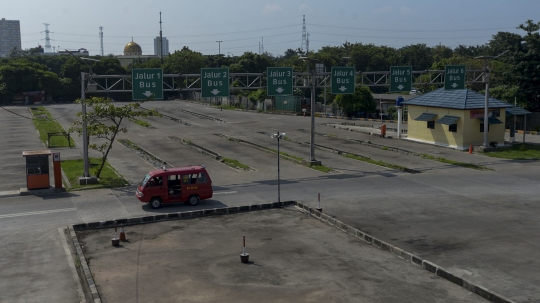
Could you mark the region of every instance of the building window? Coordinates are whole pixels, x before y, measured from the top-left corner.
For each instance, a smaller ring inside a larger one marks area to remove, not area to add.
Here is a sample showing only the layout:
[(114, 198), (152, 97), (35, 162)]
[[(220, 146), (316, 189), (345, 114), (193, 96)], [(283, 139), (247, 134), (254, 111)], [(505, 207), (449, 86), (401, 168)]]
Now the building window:
[(435, 127), (435, 121), (427, 121), (427, 128), (432, 129), (436, 128)]
[[(480, 126), (480, 132), (483, 133), (484, 131), (484, 123), (481, 123)], [(489, 124), (488, 126), (488, 133), (489, 131)]]
[(449, 127), (449, 132), (457, 132), (457, 124), (450, 124)]

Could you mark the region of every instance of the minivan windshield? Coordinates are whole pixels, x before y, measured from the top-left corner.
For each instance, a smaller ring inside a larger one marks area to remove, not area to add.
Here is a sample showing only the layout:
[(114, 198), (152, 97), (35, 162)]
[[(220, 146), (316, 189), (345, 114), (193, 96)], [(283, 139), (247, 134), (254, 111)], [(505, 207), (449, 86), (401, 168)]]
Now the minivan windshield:
[(146, 174), (146, 175), (139, 185), (143, 186), (143, 188), (151, 177), (150, 174)]

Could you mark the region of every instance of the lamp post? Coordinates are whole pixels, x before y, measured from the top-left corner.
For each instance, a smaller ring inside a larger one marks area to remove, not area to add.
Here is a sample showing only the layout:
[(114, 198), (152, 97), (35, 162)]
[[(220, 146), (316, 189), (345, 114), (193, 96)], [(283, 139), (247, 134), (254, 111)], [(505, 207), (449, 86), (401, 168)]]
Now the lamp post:
[(488, 139), (489, 119), (488, 115), (489, 111), (489, 89), (490, 71), (487, 66), (488, 60), (496, 59), (508, 52), (508, 50), (496, 56), (479, 56), (474, 59), (480, 59), (484, 60), (484, 73), (483, 82), (485, 82), (485, 96), (484, 119), (484, 133), (483, 144), (485, 148), (489, 147)]
[(309, 62), (318, 62), (319, 60), (313, 58), (303, 57), (299, 58), (307, 62), (308, 68), (308, 73), (311, 74), (311, 108), (310, 115), (311, 120), (310, 143), (310, 154), (309, 165), (321, 165), (321, 162), (315, 159), (314, 139), (315, 111), (315, 78), (316, 70), (311, 71)]
[[(88, 184), (88, 179), (90, 179), (89, 169), (88, 146), (87, 124), (86, 117), (85, 89), (84, 84), (86, 74), (83, 72), (81, 72), (81, 101), (83, 120), (83, 128), (82, 132), (83, 140), (83, 157), (84, 165), (83, 178), (85, 183)], [(88, 58), (83, 58), (76, 56), (70, 51), (66, 49), (65, 51), (76, 58), (83, 61), (87, 65), (89, 69), (89, 76), (91, 81), (93, 73), (91, 64), (86, 61), (90, 61), (99, 62), (100, 60)]]
[(271, 138), (277, 139), (277, 144), (278, 150), (277, 148), (278, 154), (278, 206), (281, 207), (280, 194), (280, 144), (279, 144), (281, 139), (285, 139), (284, 138), (286, 134), (277, 132), (271, 135)]

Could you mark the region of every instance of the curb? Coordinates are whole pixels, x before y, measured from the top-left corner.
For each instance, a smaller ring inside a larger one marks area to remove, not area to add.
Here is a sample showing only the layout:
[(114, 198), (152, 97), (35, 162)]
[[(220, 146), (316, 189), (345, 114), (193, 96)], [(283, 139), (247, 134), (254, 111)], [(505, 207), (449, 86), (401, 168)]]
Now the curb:
[(374, 237), (362, 231), (337, 220), (328, 215), (318, 211), (299, 202), (294, 201), (294, 204), (310, 215), (340, 230), (357, 238), (382, 250), (393, 254), (438, 276), (466, 289), (492, 302), (499, 303), (518, 303), (492, 291), (484, 287), (452, 274), (442, 267), (399, 248)]

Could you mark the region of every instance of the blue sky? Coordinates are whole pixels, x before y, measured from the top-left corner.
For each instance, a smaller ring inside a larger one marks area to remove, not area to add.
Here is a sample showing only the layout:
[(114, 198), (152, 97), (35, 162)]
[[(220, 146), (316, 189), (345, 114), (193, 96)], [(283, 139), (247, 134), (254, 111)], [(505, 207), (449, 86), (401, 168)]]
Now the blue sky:
[(339, 46), (345, 42), (384, 45), (397, 48), (411, 44), (424, 43), (430, 46), (441, 44), (454, 48), (460, 45), (478, 45), (487, 43), (499, 30), (523, 34), (515, 28), (529, 19), (539, 22), (540, 0), (467, 0), (416, 0), (390, 1), (338, 0), (330, 1), (314, 0), (310, 1), (284, 0), (267, 1), (251, 0), (198, 0), (192, 1), (170, 0), (149, 1), (137, 0), (50, 0), (46, 1), (26, 0), (11, 1), (3, 0), (1, 6), (0, 17), (9, 20), (21, 20), (22, 49), (45, 45), (44, 23), (49, 23), (51, 46), (62, 49), (87, 48), (92, 56), (100, 52), (99, 27), (104, 26), (104, 53), (119, 55), (132, 37), (142, 48), (144, 54), (153, 55), (153, 38), (159, 35), (159, 12), (162, 12), (163, 36), (168, 38), (171, 52), (185, 46), (205, 54), (218, 54), (218, 41), (222, 41), (220, 53), (227, 55), (240, 55), (246, 51), (259, 52), (259, 42), (264, 46), (264, 50), (275, 55), (281, 55), (288, 49), (296, 49), (301, 46), (302, 34), (302, 18), (305, 14), (307, 31), (310, 35), (310, 50), (317, 50), (324, 46)]

